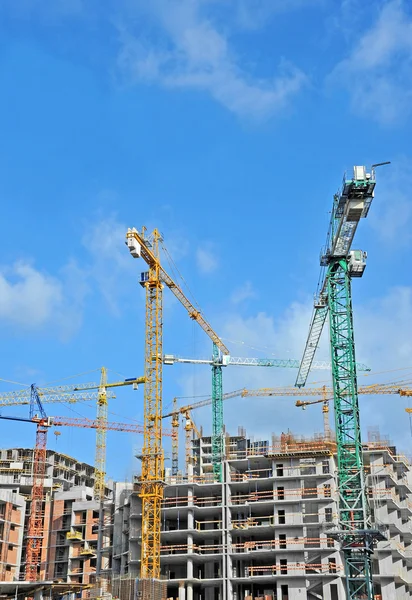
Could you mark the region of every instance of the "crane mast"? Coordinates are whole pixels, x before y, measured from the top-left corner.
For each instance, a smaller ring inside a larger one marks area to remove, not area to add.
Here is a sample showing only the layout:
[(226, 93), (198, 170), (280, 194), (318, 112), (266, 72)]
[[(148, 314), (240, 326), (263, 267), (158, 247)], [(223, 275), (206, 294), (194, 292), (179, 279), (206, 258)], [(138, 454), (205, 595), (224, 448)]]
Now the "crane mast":
[(144, 443), (142, 453), (142, 465), (140, 494), (142, 501), (142, 536), (141, 577), (145, 579), (160, 579), (160, 562), (158, 558), (160, 551), (161, 504), (163, 496), (163, 482), (164, 460), (161, 438), (162, 434), (162, 422), (161, 418), (162, 402), (162, 310), (163, 306), (159, 264), (159, 247), (160, 233), (155, 228), (152, 238), (152, 250), (156, 260), (149, 265), (148, 276), (144, 284), (146, 291), (146, 324), (145, 347), (145, 375), (146, 379), (144, 394)]
[(340, 541), (344, 553), (347, 595), (350, 600), (365, 598), (373, 600), (371, 557), (375, 540), (382, 539), (380, 532), (372, 527), (365, 482), (360, 424), (351, 289), (351, 277), (362, 277), (366, 263), (366, 253), (350, 249), (360, 218), (366, 217), (373, 199), (376, 182), (374, 167), (369, 174), (364, 166), (355, 166), (352, 179), (344, 178), (342, 188), (334, 197), (326, 249), (321, 258), (321, 265), (324, 269), (303, 358), (296, 382), (298, 388), (305, 385), (326, 317), (329, 312), (330, 341), (337, 449), (337, 461), (339, 501), (339, 529), (332, 534)]
[(27, 538), (26, 554), (25, 577), (26, 581), (36, 581), (38, 577), (38, 570), (41, 566), (44, 528), (44, 480), (46, 471), (47, 433), (49, 425), (48, 420), (37, 391), (35, 385), (31, 385), (30, 412), (30, 419), (34, 419), (36, 407), (39, 412), (39, 418), (37, 422), (36, 439), (33, 458), (33, 479)]
[(102, 367), (100, 385), (98, 392), (97, 411), (97, 421), (99, 426), (96, 431), (95, 465), (95, 471), (94, 494), (95, 499), (101, 502), (104, 500), (105, 494), (106, 442), (106, 431), (108, 416), (108, 405), (106, 389), (107, 379), (107, 373), (106, 368)]
[(212, 385), (212, 466), (215, 479), (220, 482), (222, 481), (222, 463), (224, 450), (223, 398), (222, 366), (219, 363), (219, 350), (215, 343), (213, 345)]

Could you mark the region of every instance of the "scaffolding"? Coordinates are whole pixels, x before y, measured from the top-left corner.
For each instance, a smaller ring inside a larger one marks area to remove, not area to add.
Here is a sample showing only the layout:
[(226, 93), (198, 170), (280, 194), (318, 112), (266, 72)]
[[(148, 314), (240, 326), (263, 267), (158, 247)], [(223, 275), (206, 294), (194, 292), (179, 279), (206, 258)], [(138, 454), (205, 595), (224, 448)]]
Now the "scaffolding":
[(140, 579), (129, 576), (120, 576), (118, 577), (113, 577), (111, 585), (112, 590), (112, 598), (120, 600), (166, 600), (167, 596), (167, 588), (166, 581), (155, 579)]

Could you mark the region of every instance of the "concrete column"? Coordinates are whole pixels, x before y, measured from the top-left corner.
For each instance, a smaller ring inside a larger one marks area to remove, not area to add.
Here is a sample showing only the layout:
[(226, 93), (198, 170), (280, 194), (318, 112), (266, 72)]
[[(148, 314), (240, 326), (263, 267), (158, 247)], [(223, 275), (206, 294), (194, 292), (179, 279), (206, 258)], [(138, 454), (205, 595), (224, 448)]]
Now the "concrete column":
[(193, 552), (193, 536), (192, 534), (188, 534), (187, 539), (188, 550), (188, 554), (192, 554)]
[(186, 593), (183, 580), (180, 582), (179, 583), (179, 591), (178, 600), (186, 600)]
[(187, 579), (193, 579), (193, 560), (192, 558), (188, 558), (187, 561)]
[(390, 582), (384, 584), (383, 583), (381, 587), (382, 593), (382, 600), (390, 600), (396, 598), (396, 587), (394, 581), (390, 581)]
[(192, 583), (188, 583), (187, 586), (187, 590), (186, 599), (189, 600), (193, 600), (193, 585)]
[[(307, 593), (304, 581), (297, 583), (290, 581), (284, 583), (289, 583), (288, 587), (289, 597), (294, 600), (307, 600)], [(281, 597), (281, 588), (279, 585), (279, 597)]]
[(188, 487), (188, 505), (193, 505), (193, 498), (194, 494), (193, 489), (191, 486), (189, 489)]
[(194, 516), (193, 509), (190, 509), (189, 508), (187, 517), (188, 521), (187, 526), (189, 530), (192, 529), (194, 529), (195, 524), (194, 521)]

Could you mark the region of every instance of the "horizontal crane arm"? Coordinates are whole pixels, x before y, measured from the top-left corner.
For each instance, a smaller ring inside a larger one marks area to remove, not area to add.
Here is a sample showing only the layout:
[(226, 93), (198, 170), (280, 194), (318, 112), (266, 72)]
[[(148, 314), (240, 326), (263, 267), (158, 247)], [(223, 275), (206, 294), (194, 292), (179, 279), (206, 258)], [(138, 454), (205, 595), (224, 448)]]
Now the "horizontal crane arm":
[[(76, 385), (66, 385), (49, 387), (37, 388), (39, 395), (60, 394), (71, 393), (76, 390)], [(30, 397), (31, 391), (31, 386), (28, 386), (27, 388), (10, 392), (5, 392), (0, 394), (0, 399), (13, 399)], [(82, 385), (82, 389), (85, 390), (91, 389), (95, 389), (98, 384), (94, 383), (86, 383)]]
[[(210, 405), (212, 404), (212, 398), (208, 398), (198, 402), (178, 408), (177, 410), (162, 415), (162, 418), (168, 418), (180, 413), (183, 414), (188, 411)], [(242, 389), (231, 392), (222, 395), (222, 400), (224, 400), (245, 395), (246, 389)]]
[[(278, 359), (256, 358), (240, 358), (230, 357), (229, 364), (237, 366), (254, 366), (267, 367), (290, 368), (300, 368), (301, 362), (296, 359)], [(330, 361), (314, 361), (312, 364), (312, 368), (318, 370), (331, 370), (332, 365)], [(371, 369), (366, 365), (362, 363), (356, 363), (358, 371), (370, 371)]]
[[(64, 426), (84, 428), (95, 429), (100, 428), (101, 424), (98, 420), (94, 420), (86, 418), (51, 417), (45, 419), (33, 418), (33, 419), (21, 417), (7, 416), (0, 415), (0, 419), (39, 424), (43, 426), (50, 427), (54, 426), (57, 427)], [(140, 424), (136, 424), (113, 422), (104, 422), (104, 429), (113, 431), (128, 432), (132, 433), (143, 434), (144, 430), (144, 426)], [(162, 429), (162, 435), (172, 437), (172, 432), (169, 430)]]
[[(358, 389), (358, 394), (367, 395), (384, 395), (393, 394), (401, 396), (412, 396), (412, 388), (399, 388), (398, 386), (388, 385), (373, 385), (371, 386), (360, 386)], [(304, 401), (298, 400), (294, 406), (304, 408), (307, 406), (320, 403), (329, 402), (334, 400), (333, 394), (333, 390), (330, 388), (326, 388), (325, 392), (333, 395), (326, 398), (308, 401)]]
[[(244, 388), (223, 394), (222, 399), (225, 400), (237, 397), (319, 397), (321, 402), (333, 400), (333, 389), (330, 387), (323, 387), (302, 389), (294, 387), (262, 388), (251, 390)], [(398, 394), (401, 396), (412, 396), (412, 388), (401, 388), (396, 384), (375, 384), (367, 386), (361, 386), (357, 389), (359, 394), (368, 395), (379, 395)], [(162, 415), (162, 418), (174, 417), (177, 414), (184, 414), (188, 411), (210, 405), (212, 404), (212, 399), (208, 398), (192, 404), (180, 407), (178, 409)], [(324, 399), (325, 394), (331, 397)], [(298, 405), (303, 406), (303, 403)]]
[[(296, 359), (285, 359), (255, 358), (233, 357), (224, 357), (222, 362), (217, 363), (221, 366), (226, 366), (230, 365), (237, 366), (250, 366), (286, 368), (300, 368), (300, 361)], [(173, 355), (164, 355), (163, 363), (166, 365), (172, 365), (176, 363), (189, 364), (200, 364), (211, 365), (215, 364), (213, 359), (199, 359), (183, 358)], [(331, 370), (331, 361), (315, 361), (312, 365), (312, 369), (323, 370)], [(371, 369), (366, 365), (362, 363), (356, 363), (358, 371), (370, 371)]]
[[(333, 390), (331, 387), (309, 388), (301, 389), (293, 387), (285, 387), (283, 388), (260, 388), (253, 390), (244, 390), (243, 395), (247, 397), (268, 397), (272, 396), (279, 397), (321, 397), (324, 393), (328, 396), (326, 399), (322, 398), (320, 402), (333, 400)], [(397, 384), (382, 384), (384, 385), (375, 384), (377, 385), (363, 386), (358, 386), (358, 394), (365, 395), (385, 395), (398, 394), (401, 396), (412, 396), (412, 388), (402, 388)], [(299, 404), (301, 407), (303, 403)]]
[[(99, 393), (92, 391), (84, 392), (80, 393), (71, 391), (73, 392), (57, 393), (48, 393), (44, 396), (41, 392), (39, 393), (42, 403), (71, 403), (93, 401), (97, 399)], [(30, 405), (30, 395), (12, 395), (15, 393), (11, 392), (4, 394), (0, 394), (0, 406), (7, 406)], [(115, 398), (114, 394), (108, 393), (106, 398)]]
[(104, 386), (100, 385), (88, 385), (86, 384), (85, 388), (83, 385), (74, 387), (74, 391), (80, 391), (92, 389), (99, 389), (102, 387), (106, 388), (110, 388), (126, 386), (131, 385), (136, 386), (145, 383), (145, 376), (141, 376), (143, 377), (126, 379), (119, 382), (105, 383)]
[[(71, 426), (75, 427), (96, 429), (102, 426), (99, 422), (100, 421), (84, 418), (51, 417), (53, 420), (53, 425), (58, 427), (61, 426)], [(141, 424), (136, 424), (112, 422), (104, 422), (104, 429), (114, 431), (128, 432), (142, 434), (144, 433), (144, 426)], [(172, 436), (172, 431), (162, 429), (162, 434), (166, 436)]]

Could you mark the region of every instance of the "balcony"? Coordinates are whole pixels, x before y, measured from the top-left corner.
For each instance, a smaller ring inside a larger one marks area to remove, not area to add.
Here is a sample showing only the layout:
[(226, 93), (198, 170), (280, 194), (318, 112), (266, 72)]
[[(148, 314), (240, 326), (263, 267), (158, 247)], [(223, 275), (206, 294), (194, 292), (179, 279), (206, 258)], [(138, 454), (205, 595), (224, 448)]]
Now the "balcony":
[(198, 531), (204, 531), (202, 532), (221, 530), (222, 528), (222, 521), (220, 520), (212, 520), (208, 521), (195, 521), (195, 529)]
[(95, 557), (97, 556), (96, 549), (92, 548), (83, 548), (80, 552), (80, 556), (87, 558)]
[(74, 532), (67, 532), (66, 537), (67, 540), (76, 541), (81, 541), (83, 540), (83, 536), (81, 532), (76, 531)]

